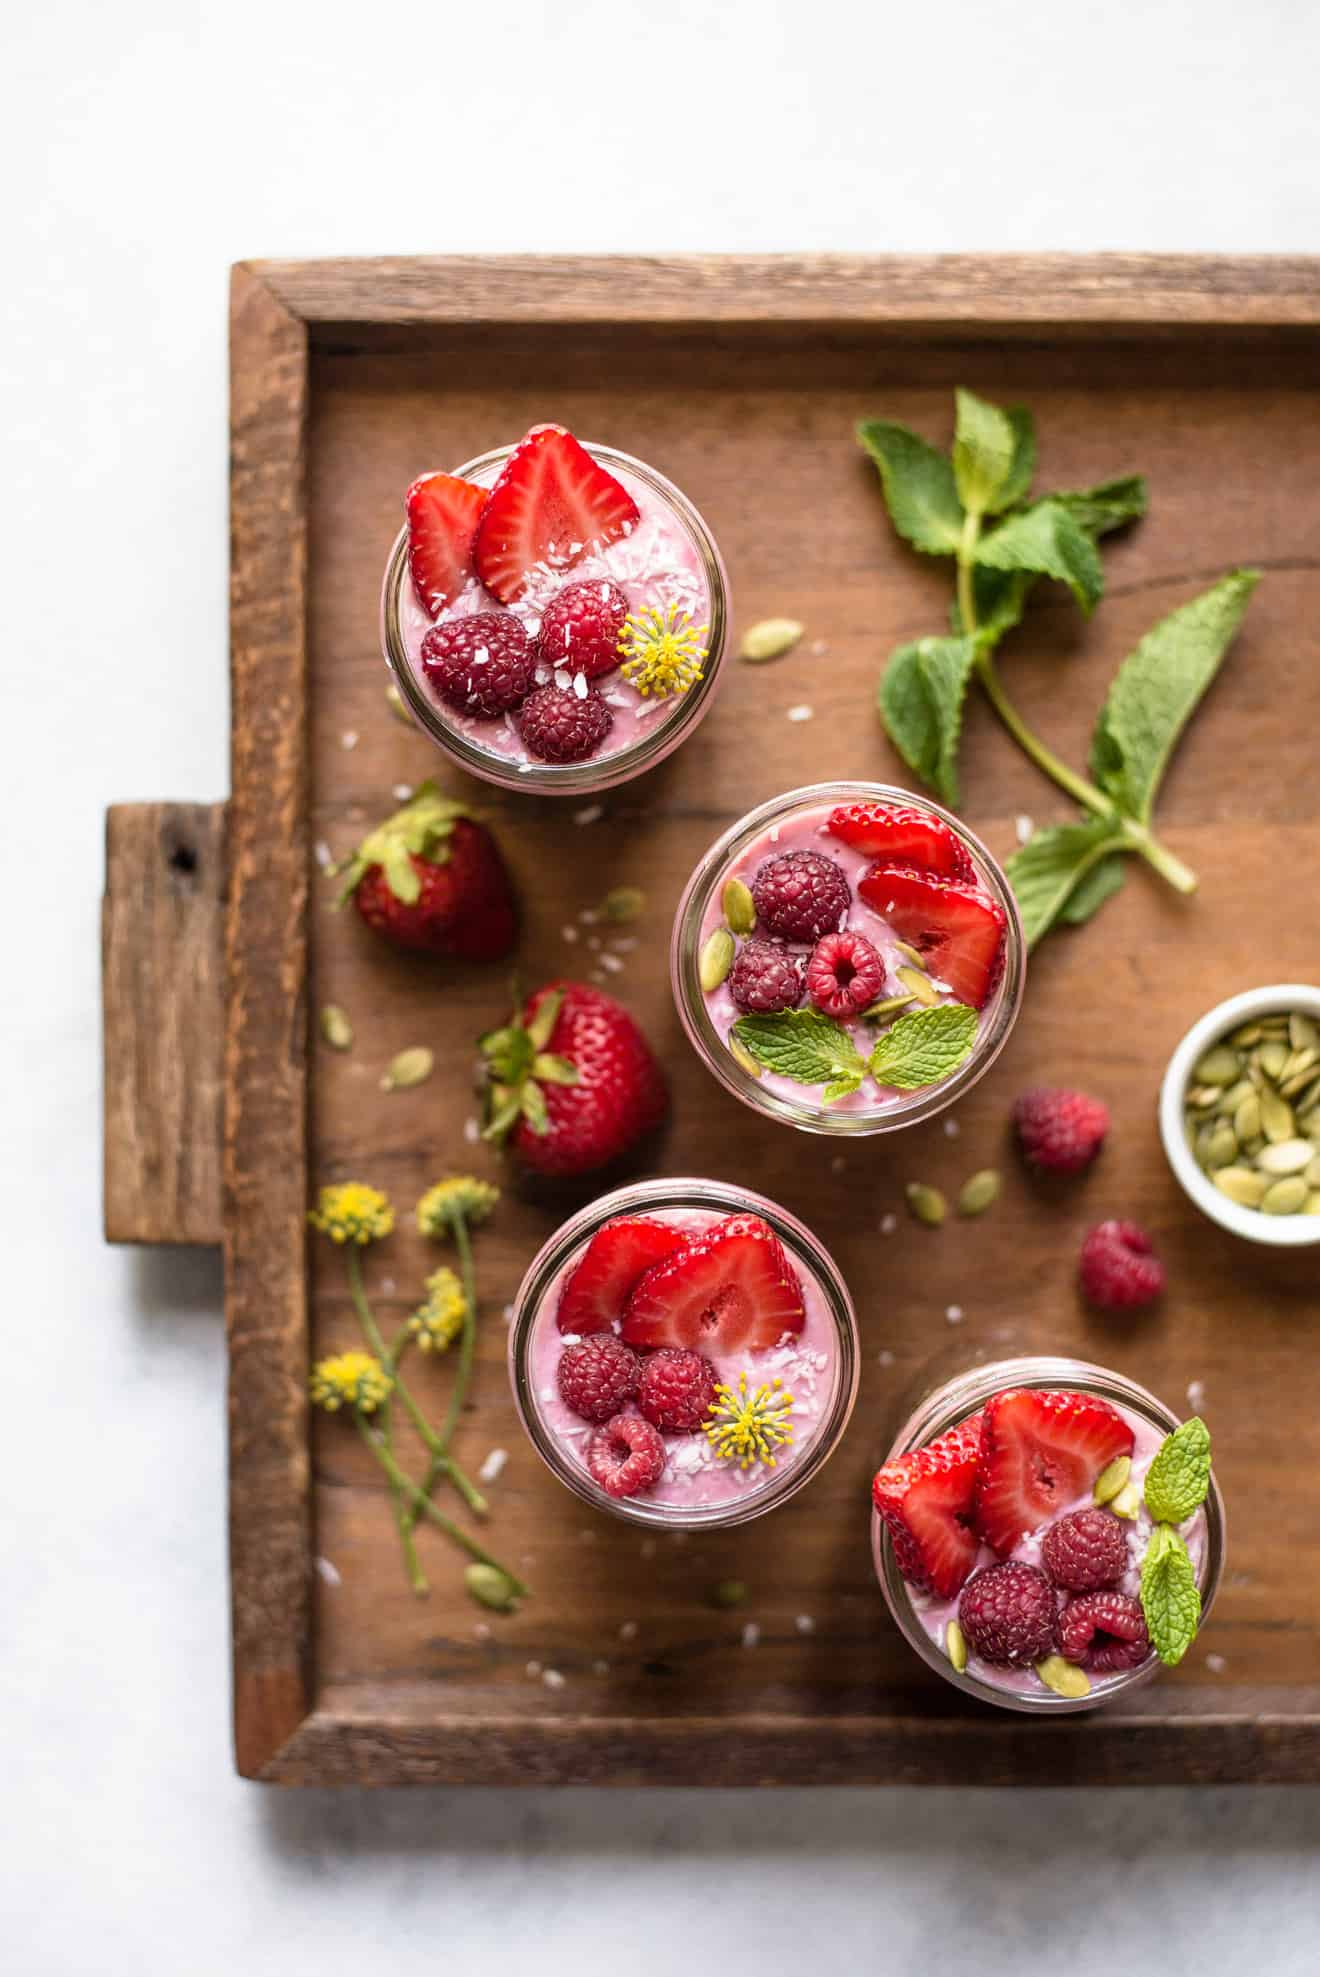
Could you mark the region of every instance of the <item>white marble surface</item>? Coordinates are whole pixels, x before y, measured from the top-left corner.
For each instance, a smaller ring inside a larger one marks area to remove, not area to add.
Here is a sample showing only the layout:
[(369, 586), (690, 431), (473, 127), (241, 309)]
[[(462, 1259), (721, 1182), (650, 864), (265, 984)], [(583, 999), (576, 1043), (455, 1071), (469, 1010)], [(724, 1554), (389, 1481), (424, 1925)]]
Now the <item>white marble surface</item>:
[(0, 1642), (7, 1716), (0, 1770), (2, 1961), (18, 1977), (194, 1977), (359, 1970), (557, 1973), (604, 1965), (632, 1977), (674, 1969), (681, 1944), (713, 1966), (784, 1967), (797, 1940), (834, 1968), (965, 1967), (988, 1977), (1053, 1961), (1080, 1977), (1110, 1972), (1314, 1971), (1320, 1793), (616, 1795), (270, 1796), (229, 1775), (222, 1525), (222, 1369), (216, 1268), (208, 1257), (110, 1254), (99, 1245), (97, 948), (102, 806), (111, 799), (220, 796), (225, 788), (225, 266), (236, 256), (408, 250), (1141, 247), (1305, 251), (1318, 242), (1320, 13), (1300, 0), (1151, 0), (1133, 9), (1045, 1), (803, 7), (798, 0), (583, 0), (492, 9), (403, 0), (383, 10), (245, 0), (48, 0), (7, 10), (0, 33), (6, 292), (0, 336), (6, 610), (1, 761), (11, 935), (0, 985), (6, 1067), (0, 1159), (7, 1227), (6, 1424), (0, 1443)]

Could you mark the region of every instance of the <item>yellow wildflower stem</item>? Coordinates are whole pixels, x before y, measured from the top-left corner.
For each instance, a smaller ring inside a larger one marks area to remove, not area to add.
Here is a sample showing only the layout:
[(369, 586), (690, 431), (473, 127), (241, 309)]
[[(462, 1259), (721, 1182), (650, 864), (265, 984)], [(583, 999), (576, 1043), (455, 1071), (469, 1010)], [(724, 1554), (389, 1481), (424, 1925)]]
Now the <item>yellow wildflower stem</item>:
[(426, 1516), (476, 1561), (490, 1566), (505, 1575), (517, 1597), (529, 1597), (527, 1586), (464, 1530), (445, 1515), (400, 1469), (391, 1451), (385, 1447), (382, 1439), (374, 1434), (360, 1410), (354, 1409), (354, 1417), (360, 1434), (382, 1468), (389, 1482), (400, 1490), (416, 1513)]
[[(464, 1315), (460, 1337), (457, 1369), (446, 1414), (438, 1438), (441, 1454), (433, 1453), (421, 1491), (428, 1499), (438, 1477), (446, 1472), (474, 1511), (484, 1515), (489, 1504), (447, 1452), (459, 1419), (469, 1383), (474, 1353), (476, 1300), (475, 1272), (469, 1234), (464, 1216), (460, 1213), (454, 1216), (452, 1231), (458, 1252), (464, 1293)], [(414, 1506), (403, 1513), (410, 1519), (409, 1530), (415, 1524), (418, 1512)]]
[[(419, 1560), (412, 1534), (415, 1520), (400, 1488), (392, 1480), (389, 1485), (406, 1570), (410, 1585), (415, 1595), (425, 1597), (429, 1592), (429, 1585)], [(384, 1401), (379, 1410), (381, 1436), (386, 1446), (392, 1449), (392, 1397)], [(360, 1412), (355, 1410), (360, 1421)]]

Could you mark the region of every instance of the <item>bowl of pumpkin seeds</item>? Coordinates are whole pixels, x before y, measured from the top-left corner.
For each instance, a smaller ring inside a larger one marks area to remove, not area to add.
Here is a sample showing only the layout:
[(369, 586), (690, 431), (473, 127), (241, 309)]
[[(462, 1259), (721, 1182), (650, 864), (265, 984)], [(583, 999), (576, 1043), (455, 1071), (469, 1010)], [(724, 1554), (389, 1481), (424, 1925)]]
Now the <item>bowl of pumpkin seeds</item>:
[(1171, 1058), (1161, 1089), (1159, 1114), (1162, 1139), (1173, 1171), (1196, 1207), (1227, 1230), (1257, 1242), (1288, 1247), (1320, 1242), (1320, 987), (1280, 984), (1240, 993), (1218, 1005), (1191, 1027)]

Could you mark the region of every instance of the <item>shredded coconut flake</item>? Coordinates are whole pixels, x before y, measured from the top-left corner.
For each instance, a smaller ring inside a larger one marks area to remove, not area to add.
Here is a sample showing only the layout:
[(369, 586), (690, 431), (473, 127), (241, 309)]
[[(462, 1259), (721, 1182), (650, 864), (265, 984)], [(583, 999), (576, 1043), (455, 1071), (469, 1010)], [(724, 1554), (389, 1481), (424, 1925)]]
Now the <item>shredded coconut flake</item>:
[(597, 1676), (604, 1677), (610, 1672), (610, 1663), (605, 1658), (597, 1658), (592, 1664), (593, 1671)]
[(531, 1679), (536, 1679), (541, 1675), (542, 1667), (539, 1661), (529, 1660), (526, 1664), (526, 1674)]
[(571, 925), (565, 925), (561, 930), (561, 938), (566, 942), (570, 944), (575, 943), (579, 937), (577, 929)]
[(566, 1679), (561, 1672), (553, 1668), (546, 1668), (542, 1675), (542, 1681), (547, 1688), (554, 1690), (564, 1689)]
[(1211, 1673), (1220, 1674), (1224, 1672), (1227, 1666), (1226, 1658), (1217, 1653), (1211, 1653), (1206, 1655), (1206, 1667)]
[(1029, 815), (1021, 814), (1016, 818), (1015, 827), (1015, 834), (1019, 844), (1025, 845), (1033, 834), (1035, 828), (1033, 819)]
[(1195, 1379), (1188, 1384), (1186, 1391), (1187, 1401), (1193, 1412), (1199, 1414), (1205, 1402), (1205, 1385), (1199, 1380)]
[(801, 723), (811, 720), (814, 716), (814, 709), (811, 705), (804, 703), (798, 703), (787, 710), (786, 718), (793, 723)]
[(355, 731), (349, 730), (342, 733), (340, 739), (342, 748), (348, 752), (358, 746), (359, 734)]
[(957, 1304), (950, 1304), (946, 1309), (946, 1320), (951, 1326), (961, 1323), (964, 1315), (962, 1307)]
[(887, 1212), (881, 1218), (879, 1226), (881, 1235), (890, 1236), (897, 1227), (898, 1218), (894, 1212)]
[(314, 857), (319, 868), (324, 871), (329, 869), (335, 862), (333, 853), (328, 843), (323, 840), (318, 840), (314, 847)]
[(795, 1620), (796, 1629), (800, 1634), (807, 1635), (814, 1633), (815, 1625), (813, 1617), (806, 1614), (798, 1614)]
[(392, 793), (396, 801), (402, 804), (410, 801), (414, 794), (413, 786), (406, 783), (399, 783), (393, 786)]
[(466, 1143), (475, 1144), (479, 1142), (481, 1137), (481, 1127), (480, 1122), (475, 1116), (471, 1116), (464, 1122), (464, 1136)]
[(489, 1452), (478, 1471), (479, 1480), (486, 1483), (494, 1482), (499, 1478), (508, 1460), (508, 1453), (503, 1447), (496, 1447)]
[(951, 1139), (959, 1138), (961, 1128), (959, 1123), (954, 1117), (947, 1117), (943, 1123), (943, 1129), (945, 1136)]
[(761, 1628), (754, 1622), (749, 1622), (743, 1627), (741, 1638), (743, 1647), (749, 1649), (756, 1648), (761, 1638)]
[(882, 1349), (877, 1355), (877, 1363), (881, 1366), (886, 1368), (895, 1364), (895, 1355), (891, 1349)]
[(339, 1586), (342, 1582), (341, 1575), (333, 1563), (325, 1557), (318, 1556), (315, 1561), (316, 1569), (323, 1582), (331, 1586)]
[(634, 1621), (627, 1621), (619, 1627), (619, 1638), (626, 1642), (636, 1639), (639, 1631), (638, 1623)]

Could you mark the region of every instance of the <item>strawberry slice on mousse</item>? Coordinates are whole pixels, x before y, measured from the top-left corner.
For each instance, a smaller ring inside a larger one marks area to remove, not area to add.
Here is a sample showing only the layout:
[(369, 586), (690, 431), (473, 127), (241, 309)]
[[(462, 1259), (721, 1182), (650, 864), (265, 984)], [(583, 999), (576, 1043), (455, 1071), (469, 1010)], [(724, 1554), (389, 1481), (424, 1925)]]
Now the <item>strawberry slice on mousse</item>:
[(981, 1446), (981, 1416), (972, 1416), (925, 1446), (889, 1460), (875, 1476), (872, 1487), (873, 1504), (888, 1528), (900, 1572), (910, 1584), (948, 1598), (955, 1596), (975, 1566), (980, 1542), (972, 1521), (978, 1459)]
[(981, 1010), (999, 981), (1007, 923), (1002, 909), (973, 885), (905, 865), (879, 865), (864, 875), (857, 885), (858, 895), (906, 942), (920, 951), (930, 975), (944, 984), (958, 1001)]
[(602, 546), (626, 534), (639, 520), (639, 509), (624, 487), (596, 461), (569, 431), (554, 424), (532, 428), (510, 457), (491, 492), (476, 533), (475, 570), (488, 590), (506, 603), (519, 595), (538, 564), (557, 569), (571, 565), (590, 546)]
[(1134, 1432), (1112, 1405), (1095, 1395), (1021, 1388), (1001, 1391), (987, 1403), (983, 1416), (981, 1456), (975, 1491), (974, 1515), (977, 1529), (1000, 1556), (1008, 1556), (1026, 1535), (1053, 1519), (1091, 1490), (1100, 1472), (1119, 1456), (1133, 1453)]
[(915, 807), (864, 801), (834, 808), (828, 819), (829, 833), (859, 851), (890, 863), (908, 865), (966, 881), (974, 881), (975, 874), (971, 859), (959, 838), (948, 826), (928, 812)]
[(680, 1231), (643, 1217), (625, 1217), (605, 1225), (596, 1234), (561, 1292), (556, 1324), (562, 1333), (586, 1336), (608, 1330), (623, 1314), (629, 1294), (646, 1272), (686, 1243)]
[(488, 501), (488, 489), (440, 472), (414, 481), (405, 498), (410, 573), (417, 595), (433, 617), (459, 594), (474, 572), (474, 553), (478, 522)]
[(801, 1333), (806, 1317), (800, 1284), (776, 1235), (760, 1217), (739, 1214), (716, 1225), (649, 1269), (627, 1298), (622, 1325), (622, 1339), (637, 1348), (679, 1347), (712, 1356), (771, 1349), (787, 1334)]

